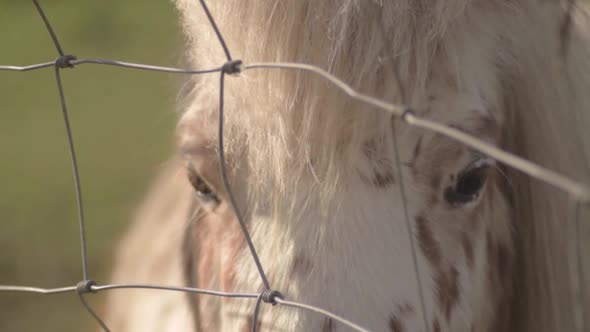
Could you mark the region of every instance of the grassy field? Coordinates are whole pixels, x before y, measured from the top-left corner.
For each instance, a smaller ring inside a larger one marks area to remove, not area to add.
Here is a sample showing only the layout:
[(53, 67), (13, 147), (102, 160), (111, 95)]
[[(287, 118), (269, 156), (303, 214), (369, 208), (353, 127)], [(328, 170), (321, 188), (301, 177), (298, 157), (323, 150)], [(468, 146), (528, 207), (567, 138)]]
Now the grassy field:
[[(46, 287), (73, 285), (82, 278), (73, 181), (53, 69), (49, 68), (41, 71), (22, 73), (0, 71), (0, 283)], [(106, 282), (110, 256), (136, 205), (163, 161), (170, 155), (175, 118), (174, 107), (175, 95), (180, 79), (170, 75), (94, 65), (84, 65), (62, 73), (79, 161), (85, 202), (90, 276), (100, 282)], [(56, 1), (40, 0), (59, 37), (65, 52), (84, 58), (96, 57), (174, 66), (180, 62), (180, 39), (174, 9), (169, 1), (62, 0)], [(80, 331), (95, 329), (95, 325), (83, 310), (75, 293), (60, 295), (36, 295), (0, 293), (0, 331)], [(57, 54), (38, 14), (30, 1), (4, 0), (0, 2), (0, 65), (22, 65), (54, 60)], [(102, 294), (88, 296), (92, 303), (99, 307)]]

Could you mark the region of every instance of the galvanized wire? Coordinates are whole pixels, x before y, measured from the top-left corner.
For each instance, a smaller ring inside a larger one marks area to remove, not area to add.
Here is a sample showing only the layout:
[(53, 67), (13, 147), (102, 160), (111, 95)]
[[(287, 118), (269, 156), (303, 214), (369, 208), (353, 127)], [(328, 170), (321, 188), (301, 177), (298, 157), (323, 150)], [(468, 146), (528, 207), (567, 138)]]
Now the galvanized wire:
[(462, 131), (415, 115), (407, 105), (389, 103), (361, 93), (355, 90), (351, 86), (324, 70), (313, 65), (294, 63), (254, 63), (243, 65), (244, 70), (261, 68), (272, 69), (286, 69), (304, 71), (318, 75), (331, 83), (351, 98), (362, 103), (387, 112), (399, 117), (407, 124), (429, 130), (462, 143), (487, 156), (524, 173), (536, 179), (551, 185), (573, 196), (575, 200), (585, 203), (590, 202), (590, 188), (586, 185), (558, 173), (494, 146)]
[[(78, 285), (54, 288), (44, 288), (21, 286), (0, 285), (0, 292), (24, 292), (50, 295), (69, 292), (77, 292), (83, 305), (105, 332), (110, 332), (107, 326), (86, 301), (84, 294), (119, 289), (146, 289), (183, 292), (231, 298), (256, 299), (254, 318), (252, 324), (252, 331), (256, 329), (259, 310), (262, 302), (307, 310), (335, 320), (357, 331), (366, 332), (365, 328), (333, 313), (317, 307), (284, 299), (278, 291), (272, 290), (233, 195), (226, 175), (223, 136), (224, 104), (224, 82), (226, 74), (236, 74), (241, 71), (262, 69), (293, 70), (308, 72), (319, 76), (347, 95), (352, 99), (371, 107), (390, 113), (399, 118), (406, 124), (432, 131), (460, 142), (492, 158), (569, 194), (576, 204), (575, 217), (576, 227), (579, 227), (579, 207), (590, 202), (590, 188), (586, 185), (515, 155), (502, 150), (461, 131), (418, 116), (407, 105), (389, 103), (361, 93), (355, 90), (349, 85), (321, 68), (312, 65), (296, 63), (254, 63), (242, 65), (240, 60), (233, 60), (222, 34), (204, 0), (199, 1), (223, 49), (226, 59), (220, 66), (208, 69), (186, 69), (104, 59), (77, 59), (73, 56), (66, 55), (48, 18), (37, 0), (32, 0), (53, 42), (59, 56), (56, 60), (23, 66), (6, 65), (0, 67), (0, 71), (18, 71), (22, 72), (54, 67), (56, 80), (72, 165), (78, 210), (78, 221), (80, 233), (83, 279)], [(97, 285), (88, 275), (86, 236), (81, 184), (74, 145), (74, 140), (70, 123), (61, 76), (61, 70), (85, 64), (95, 64), (121, 67), (130, 69), (193, 75), (202, 74), (220, 73), (219, 124), (218, 137), (221, 175), (224, 186), (264, 285), (264, 290), (259, 293), (236, 293), (185, 287), (144, 284)], [(428, 327), (421, 286), (421, 279), (415, 251), (411, 226), (407, 224), (418, 281), (423, 313), (427, 332)], [(578, 271), (582, 272), (580, 239), (578, 237), (576, 246), (578, 257)], [(401, 186), (405, 217), (409, 224), (404, 188)], [(396, 161), (399, 165), (399, 157), (396, 145)]]
[(218, 125), (218, 134), (219, 156), (220, 173), (222, 181), (231, 205), (232, 206), (244, 236), (249, 249), (251, 253), (264, 286), (265, 290), (270, 290), (270, 285), (255, 249), (239, 208), (236, 202), (227, 178), (224, 148), (224, 139), (223, 135), (224, 123), (224, 85), (225, 71), (221, 71), (220, 80), (220, 93), (219, 108), (218, 112), (219, 116)]
[(74, 179), (76, 199), (77, 203), (81, 245), (82, 264), (83, 280), (88, 280), (87, 249), (85, 231), (83, 202), (81, 184), (74, 143), (63, 87), (61, 79), (60, 69), (73, 66), (67, 62), (74, 57), (65, 55), (62, 47), (46, 15), (37, 0), (32, 0), (35, 6), (44, 23), (47, 30), (51, 37), (59, 56), (55, 61), (55, 75), (65, 128), (72, 166), (72, 171)]
[(399, 192), (402, 199), (403, 211), (406, 229), (408, 233), (412, 258), (417, 281), (417, 291), (422, 313), (422, 317), (424, 326), (424, 331), (430, 332), (430, 327), (427, 313), (424, 296), (423, 281), (419, 266), (415, 241), (413, 234), (413, 228), (410, 219), (407, 204), (407, 199), (402, 167), (398, 144), (396, 125), (395, 118), (392, 122), (392, 126), (394, 147), (395, 164), (397, 169), (398, 177), (400, 180)]
[(87, 248), (84, 218), (84, 209), (81, 184), (73, 137), (67, 109), (60, 72), (61, 69), (56, 60), (55, 71), (56, 82), (58, 89), (63, 118), (66, 132), (70, 155), (72, 166), (72, 171), (74, 179), (75, 189), (78, 211), (78, 216), (80, 232), (81, 248), (82, 262), (83, 280), (88, 280)]

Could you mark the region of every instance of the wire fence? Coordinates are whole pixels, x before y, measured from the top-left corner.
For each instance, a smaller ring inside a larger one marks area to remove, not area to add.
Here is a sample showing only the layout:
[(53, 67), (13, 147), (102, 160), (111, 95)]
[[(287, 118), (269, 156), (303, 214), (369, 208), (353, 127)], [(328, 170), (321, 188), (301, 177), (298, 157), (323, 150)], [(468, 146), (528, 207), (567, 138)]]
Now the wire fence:
[[(238, 74), (243, 71), (256, 70), (287, 70), (302, 71), (322, 78), (354, 100), (367, 106), (387, 112), (401, 119), (405, 124), (429, 130), (457, 141), (529, 176), (552, 186), (569, 195), (577, 211), (584, 205), (590, 204), (590, 187), (551, 170), (493, 146), (459, 130), (418, 116), (406, 105), (389, 103), (358, 92), (346, 83), (322, 69), (312, 65), (297, 63), (243, 63), (232, 58), (231, 53), (215, 21), (204, 0), (199, 1), (223, 49), (226, 58), (218, 67), (207, 69), (185, 69), (119, 61), (107, 59), (79, 59), (64, 51), (50, 22), (38, 0), (32, 0), (54, 44), (58, 57), (52, 61), (23, 66), (0, 65), (0, 71), (17, 71), (21, 72), (53, 68), (63, 117), (71, 161), (76, 193), (82, 267), (82, 280), (75, 285), (56, 288), (0, 285), (0, 292), (20, 292), (44, 294), (77, 293), (81, 303), (105, 332), (111, 331), (106, 324), (85, 299), (84, 294), (120, 289), (146, 289), (166, 291), (188, 292), (203, 295), (256, 300), (252, 324), (252, 332), (257, 330), (257, 318), (262, 303), (292, 307), (316, 313), (335, 320), (357, 331), (369, 331), (363, 327), (335, 314), (314, 306), (285, 299), (279, 290), (275, 290), (271, 287), (234, 198), (226, 175), (224, 145), (224, 83), (227, 75)], [(193, 75), (219, 74), (219, 120), (218, 124), (219, 164), (222, 181), (265, 289), (259, 293), (232, 293), (189, 287), (179, 287), (145, 284), (126, 284), (100, 285), (90, 278), (88, 271), (86, 231), (85, 227), (83, 194), (76, 154), (61, 75), (62, 70), (87, 64), (114, 66), (130, 69)], [(413, 236), (410, 235), (410, 243), (418, 281), (422, 311), (425, 312), (420, 273), (417, 267), (417, 258)], [(583, 270), (579, 236), (576, 240), (578, 272)], [(404, 210), (408, 234), (412, 234), (407, 211)], [(405, 210), (407, 205), (402, 181), (400, 188)], [(397, 145), (395, 147), (397, 169), (401, 171)], [(429, 327), (424, 316), (425, 331), (429, 331)], [(575, 224), (579, 228), (579, 212)]]

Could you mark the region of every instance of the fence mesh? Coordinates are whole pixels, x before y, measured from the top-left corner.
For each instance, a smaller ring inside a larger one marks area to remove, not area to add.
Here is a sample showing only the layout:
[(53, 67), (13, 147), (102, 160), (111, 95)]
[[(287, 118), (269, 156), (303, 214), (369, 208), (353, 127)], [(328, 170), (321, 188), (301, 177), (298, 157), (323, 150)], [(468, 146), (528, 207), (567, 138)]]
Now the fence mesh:
[[(529, 176), (552, 186), (570, 196), (576, 211), (590, 202), (590, 188), (579, 182), (486, 143), (454, 128), (417, 116), (408, 105), (389, 103), (355, 91), (352, 87), (323, 69), (311, 65), (298, 63), (243, 63), (232, 58), (231, 53), (204, 0), (199, 0), (203, 10), (206, 14), (226, 57), (218, 67), (202, 69), (186, 69), (127, 62), (97, 58), (78, 58), (64, 50), (56, 33), (38, 0), (32, 0), (55, 47), (57, 55), (56, 60), (24, 66), (0, 65), (0, 71), (16, 71), (23, 72), (53, 68), (69, 150), (77, 202), (81, 260), (82, 266), (82, 279), (76, 285), (54, 288), (0, 285), (0, 292), (23, 292), (43, 294), (77, 293), (83, 306), (104, 331), (110, 331), (107, 325), (85, 299), (85, 294), (120, 289), (143, 289), (186, 292), (210, 296), (251, 299), (256, 301), (252, 323), (252, 331), (256, 331), (258, 313), (263, 303), (293, 307), (329, 317), (357, 331), (369, 331), (360, 325), (320, 308), (286, 299), (279, 290), (273, 289), (267, 278), (240, 212), (235, 201), (226, 175), (223, 138), (224, 120), (224, 83), (228, 75), (238, 74), (243, 71), (256, 70), (289, 70), (300, 71), (319, 76), (347, 95), (352, 99), (369, 107), (381, 110), (400, 118), (403, 123), (435, 132), (457, 141)], [(232, 293), (188, 287), (142, 284), (133, 284), (99, 285), (90, 276), (88, 269), (87, 247), (83, 193), (75, 147), (61, 74), (63, 70), (89, 64), (120, 67), (129, 69), (191, 75), (205, 75), (218, 74), (220, 78), (218, 137), (220, 162), (220, 170), (222, 181), (241, 228), (265, 289), (259, 293)], [(409, 236), (419, 285), (418, 292), (422, 291), (413, 237)], [(578, 249), (578, 272), (583, 270), (581, 257), (582, 253)], [(405, 215), (408, 234), (413, 234), (406, 210)], [(396, 162), (400, 171), (398, 150), (395, 146)], [(406, 208), (404, 188), (402, 180), (401, 193)], [(424, 317), (425, 331), (430, 329)], [(424, 313), (424, 301), (420, 292), (422, 308)], [(576, 226), (581, 221), (576, 220)], [(578, 242), (576, 248), (581, 248)]]

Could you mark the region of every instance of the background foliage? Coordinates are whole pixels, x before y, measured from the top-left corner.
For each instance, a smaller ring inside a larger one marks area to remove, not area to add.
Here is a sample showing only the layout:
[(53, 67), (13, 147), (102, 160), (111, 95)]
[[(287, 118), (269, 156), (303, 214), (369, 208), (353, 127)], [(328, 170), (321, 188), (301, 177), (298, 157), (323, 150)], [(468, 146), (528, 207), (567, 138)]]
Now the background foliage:
[[(53, 69), (25, 73), (0, 72), (0, 283), (46, 287), (73, 285), (82, 278), (75, 199), (69, 158)], [(175, 93), (181, 79), (164, 74), (93, 65), (84, 65), (62, 73), (79, 160), (86, 213), (90, 276), (100, 282), (107, 282), (110, 259), (118, 239), (154, 175), (171, 152), (175, 116), (174, 111)], [(144, 63), (177, 66), (180, 62), (180, 41), (175, 11), (170, 1), (63, 0), (41, 1), (66, 52), (84, 58), (97, 57)], [(0, 331), (78, 331), (95, 329), (74, 293), (59, 295), (14, 294), (0, 293)], [(57, 53), (31, 1), (1, 0), (0, 5), (0, 65), (23, 65), (53, 60)], [(88, 296), (95, 306), (100, 307), (101, 294)]]

